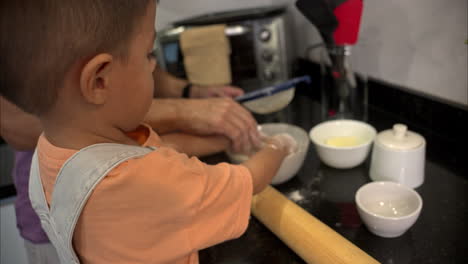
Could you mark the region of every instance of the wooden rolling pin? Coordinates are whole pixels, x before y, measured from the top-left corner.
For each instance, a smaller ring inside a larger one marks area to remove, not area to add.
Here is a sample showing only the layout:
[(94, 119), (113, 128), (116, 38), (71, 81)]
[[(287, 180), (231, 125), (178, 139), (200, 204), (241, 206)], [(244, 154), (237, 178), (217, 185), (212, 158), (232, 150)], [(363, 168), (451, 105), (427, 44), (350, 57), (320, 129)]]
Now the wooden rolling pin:
[(293, 202), (288, 199), (278, 191), (269, 185), (264, 191), (253, 197), (252, 204), (252, 214), (259, 220), (305, 261), (312, 264), (367, 264), (380, 263), (373, 258), (313, 216)]

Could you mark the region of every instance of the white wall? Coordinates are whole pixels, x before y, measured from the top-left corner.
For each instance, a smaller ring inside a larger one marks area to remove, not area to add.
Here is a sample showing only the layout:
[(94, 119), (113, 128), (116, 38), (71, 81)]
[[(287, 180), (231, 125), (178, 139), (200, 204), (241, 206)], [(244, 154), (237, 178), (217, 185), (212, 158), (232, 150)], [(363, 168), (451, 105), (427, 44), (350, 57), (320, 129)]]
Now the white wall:
[(390, 0), (374, 0), (365, 2), (360, 43), (354, 49), (354, 61), (355, 69), (376, 77), (463, 104), (468, 105), (468, 45), (463, 44), (468, 37), (468, 23), (467, 19), (468, 7), (468, 0)]
[[(359, 43), (353, 49), (352, 64), (355, 71), (380, 79), (468, 106), (468, 45), (463, 44), (468, 37), (468, 0), (365, 0)], [(293, 6), (295, 1), (289, 1), (295, 18), (296, 36), (302, 36), (302, 40), (297, 41), (296, 48), (302, 57), (305, 53), (307, 46), (321, 41), (317, 31)], [(318, 60), (320, 50), (316, 50), (312, 57)], [(273, 0), (273, 2), (285, 2), (285, 0)]]
[[(19, 232), (16, 226), (16, 218), (14, 204), (15, 197), (0, 200), (0, 264), (27, 264), (26, 255), (22, 238), (20, 238)], [(3, 185), (12, 183), (11, 172), (13, 166), (14, 158), (13, 150), (7, 145), (0, 145), (0, 183)]]
[(14, 198), (9, 198), (11, 199), (0, 200), (0, 263), (5, 264), (28, 264), (24, 246), (23, 241), (16, 226), (16, 219), (14, 207)]
[[(354, 48), (352, 60), (353, 68), (359, 72), (422, 92), (463, 104), (468, 105), (468, 47), (464, 42), (468, 37), (468, 26), (467, 16), (468, 0), (365, 0), (362, 24), (359, 43)], [(304, 56), (307, 46), (321, 41), (316, 29), (295, 9), (293, 0), (193, 0), (161, 0), (158, 12), (157, 23), (158, 29), (173, 21), (202, 13), (223, 10), (285, 3), (290, 5), (290, 10), (294, 18), (297, 41), (296, 46), (297, 55)]]

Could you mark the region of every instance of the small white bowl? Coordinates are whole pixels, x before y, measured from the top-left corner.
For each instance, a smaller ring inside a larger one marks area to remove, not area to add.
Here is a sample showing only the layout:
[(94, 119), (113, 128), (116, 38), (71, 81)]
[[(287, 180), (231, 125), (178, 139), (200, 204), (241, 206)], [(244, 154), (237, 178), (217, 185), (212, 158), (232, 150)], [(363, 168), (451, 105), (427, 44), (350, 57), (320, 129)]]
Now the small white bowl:
[[(331, 167), (341, 169), (348, 169), (359, 165), (365, 160), (369, 153), (373, 141), (376, 135), (376, 130), (368, 124), (360, 121), (350, 120), (334, 120), (320, 123), (312, 128), (309, 134), (311, 140), (315, 145), (318, 155), (322, 162)], [(352, 146), (333, 146), (325, 143), (327, 140), (338, 137), (352, 137), (357, 140), (357, 144)]]
[[(293, 137), (296, 141), (297, 145), (297, 150), (286, 157), (283, 161), (277, 173), (272, 180), (271, 184), (275, 185), (283, 183), (289, 180), (296, 175), (300, 168), (301, 168), (306, 156), (308, 150), (309, 142), (308, 136), (306, 131), (299, 127), (293, 125), (282, 123), (267, 123), (259, 126), (259, 130), (268, 136), (272, 136), (277, 134), (286, 133)], [(227, 152), (226, 153), (231, 161), (232, 162), (237, 164), (246, 161), (249, 157), (245, 155), (234, 154)]]
[(359, 215), (369, 230), (376, 235), (389, 238), (401, 236), (415, 223), (419, 216), (422, 208), (422, 199), (418, 193), (411, 188), (401, 184), (393, 182), (387, 182), (381, 181), (379, 182), (372, 182), (363, 186), (356, 192), (355, 199)]

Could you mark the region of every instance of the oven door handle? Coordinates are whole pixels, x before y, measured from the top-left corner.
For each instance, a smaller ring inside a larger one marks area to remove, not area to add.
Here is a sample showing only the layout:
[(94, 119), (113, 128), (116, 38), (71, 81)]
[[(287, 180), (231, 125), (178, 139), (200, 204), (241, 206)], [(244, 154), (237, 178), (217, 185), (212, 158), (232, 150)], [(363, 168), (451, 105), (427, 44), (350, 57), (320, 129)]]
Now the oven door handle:
[[(244, 26), (240, 25), (237, 25), (233, 26), (227, 26), (225, 29), (225, 35), (229, 37), (233, 36), (237, 36), (245, 34), (251, 31), (249, 27)], [(180, 26), (175, 28), (169, 29), (161, 34), (165, 37), (172, 37), (180, 35), (181, 33), (187, 29), (187, 28), (183, 26)]]
[(250, 32), (250, 28), (249, 28), (245, 26), (238, 25), (234, 26), (227, 26), (225, 30), (225, 32), (226, 36), (230, 37), (233, 36), (237, 36), (245, 34), (249, 32)]

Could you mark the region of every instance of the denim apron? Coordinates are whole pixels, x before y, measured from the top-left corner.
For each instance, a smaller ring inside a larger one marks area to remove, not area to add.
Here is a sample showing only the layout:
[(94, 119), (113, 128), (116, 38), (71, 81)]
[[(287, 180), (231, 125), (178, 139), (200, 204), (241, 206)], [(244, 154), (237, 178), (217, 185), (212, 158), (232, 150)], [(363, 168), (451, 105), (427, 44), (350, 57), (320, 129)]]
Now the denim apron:
[(40, 176), (37, 154), (37, 149), (35, 152), (32, 161), (29, 186), (29, 194), (32, 205), (39, 217), (43, 228), (57, 251), (61, 263), (66, 264), (79, 264), (80, 262), (73, 248), (72, 241), (75, 227), (85, 204), (94, 189), (99, 183), (110, 171), (123, 162), (132, 159), (141, 157), (156, 149), (152, 147), (144, 147), (107, 143), (89, 146), (79, 151), (66, 161), (59, 172), (57, 177), (52, 195), (52, 200), (49, 210)]

